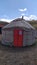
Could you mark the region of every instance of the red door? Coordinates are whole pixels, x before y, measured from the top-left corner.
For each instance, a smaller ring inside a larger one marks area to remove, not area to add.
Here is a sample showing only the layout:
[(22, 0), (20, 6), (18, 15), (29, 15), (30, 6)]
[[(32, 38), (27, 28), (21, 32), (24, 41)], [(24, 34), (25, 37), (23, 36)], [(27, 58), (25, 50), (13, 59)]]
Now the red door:
[(14, 30), (14, 46), (19, 47), (23, 45), (23, 31), (21, 30)]
[(18, 38), (18, 30), (14, 30), (14, 46), (17, 46)]
[(18, 35), (18, 44), (19, 48), (21, 46), (23, 46), (23, 31), (21, 30), (19, 30)]

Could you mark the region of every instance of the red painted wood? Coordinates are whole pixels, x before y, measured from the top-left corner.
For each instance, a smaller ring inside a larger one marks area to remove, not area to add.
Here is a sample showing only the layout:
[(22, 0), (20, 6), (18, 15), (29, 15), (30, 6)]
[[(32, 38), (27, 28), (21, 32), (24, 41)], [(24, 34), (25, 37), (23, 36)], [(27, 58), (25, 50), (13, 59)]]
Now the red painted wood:
[(14, 46), (19, 47), (21, 47), (23, 44), (23, 31), (21, 30), (14, 30)]
[(18, 30), (14, 30), (14, 46), (17, 46), (18, 40)]
[(19, 30), (19, 34), (18, 37), (19, 35), (18, 40), (18, 47), (22, 47), (23, 45), (23, 31), (21, 30)]

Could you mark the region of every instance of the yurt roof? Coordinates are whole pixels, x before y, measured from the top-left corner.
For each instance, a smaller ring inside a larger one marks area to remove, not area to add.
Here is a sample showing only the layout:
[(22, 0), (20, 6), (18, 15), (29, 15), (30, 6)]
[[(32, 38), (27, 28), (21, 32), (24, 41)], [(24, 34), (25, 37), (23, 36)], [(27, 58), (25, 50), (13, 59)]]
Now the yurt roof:
[(12, 21), (7, 25), (2, 28), (5, 29), (15, 27), (22, 27), (30, 29), (31, 27), (31, 29), (35, 29), (35, 28), (23, 19), (22, 18), (18, 18)]

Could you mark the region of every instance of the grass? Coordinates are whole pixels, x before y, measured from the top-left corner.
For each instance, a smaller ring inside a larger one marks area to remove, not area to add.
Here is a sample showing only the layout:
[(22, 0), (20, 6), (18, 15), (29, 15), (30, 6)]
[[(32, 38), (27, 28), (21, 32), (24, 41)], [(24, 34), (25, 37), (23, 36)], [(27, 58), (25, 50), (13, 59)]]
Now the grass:
[(37, 21), (31, 21), (30, 23), (33, 27), (37, 28)]

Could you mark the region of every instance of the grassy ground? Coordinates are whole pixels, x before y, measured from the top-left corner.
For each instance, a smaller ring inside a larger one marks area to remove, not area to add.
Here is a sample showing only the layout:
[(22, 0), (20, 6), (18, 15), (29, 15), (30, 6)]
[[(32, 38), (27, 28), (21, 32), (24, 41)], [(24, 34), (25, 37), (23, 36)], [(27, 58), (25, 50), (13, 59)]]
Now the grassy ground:
[(12, 47), (12, 48), (5, 46), (4, 46), (0, 44), (0, 65), (37, 65), (37, 41), (36, 44), (32, 46), (21, 48), (16, 48)]

